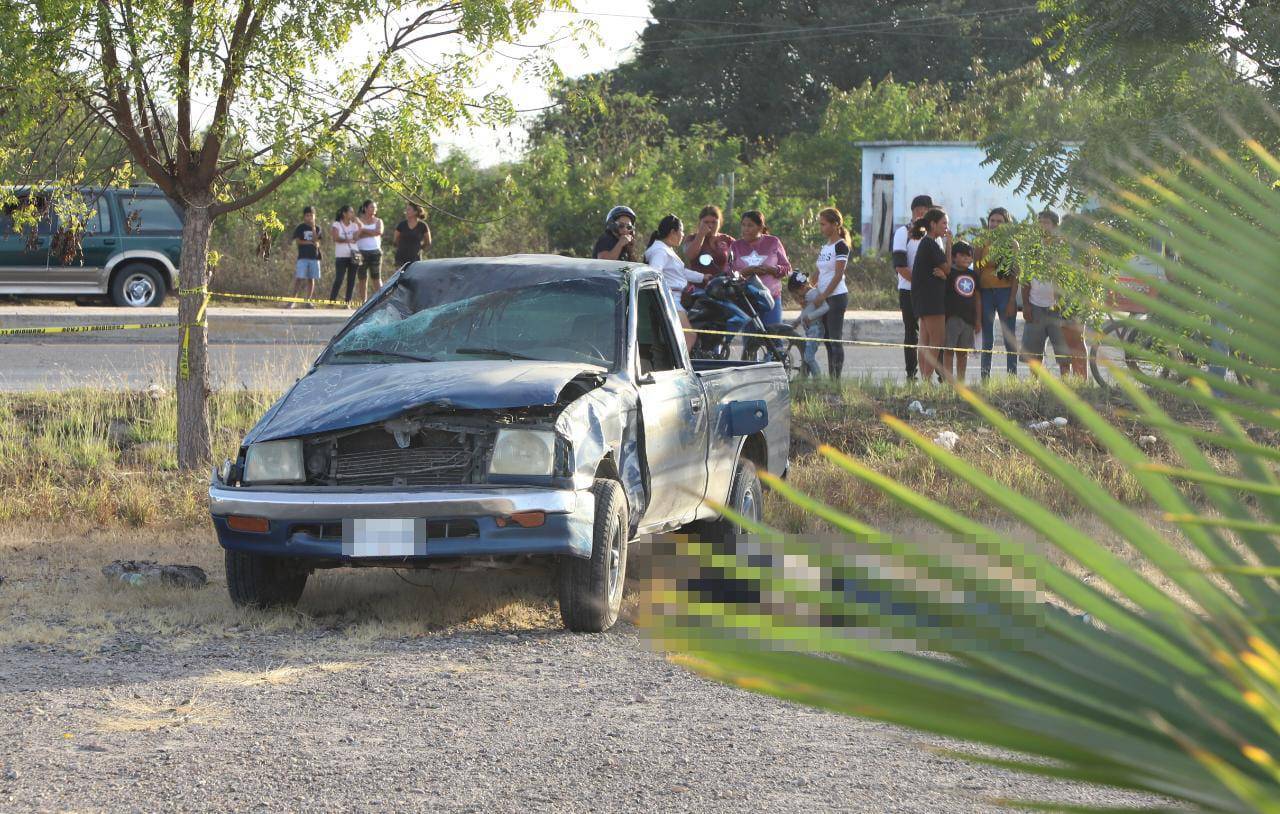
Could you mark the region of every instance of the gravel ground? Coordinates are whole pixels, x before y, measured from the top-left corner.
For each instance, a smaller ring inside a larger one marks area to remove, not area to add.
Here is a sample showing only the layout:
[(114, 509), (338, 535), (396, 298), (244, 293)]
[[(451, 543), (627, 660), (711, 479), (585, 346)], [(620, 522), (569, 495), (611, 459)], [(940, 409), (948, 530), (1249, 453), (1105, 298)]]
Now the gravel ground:
[(123, 636), (92, 658), (33, 644), (0, 648), (0, 811), (476, 811), (766, 811), (959, 812), (996, 810), (995, 797), (1035, 798), (1094, 805), (1139, 802), (1131, 795), (1028, 778), (944, 758), (925, 748), (936, 741), (890, 727), (799, 707), (702, 680), (647, 649), (632, 627), (590, 637), (550, 631), (455, 633), (358, 643), (338, 631), (267, 633), (236, 629), (175, 653), (164, 641)]

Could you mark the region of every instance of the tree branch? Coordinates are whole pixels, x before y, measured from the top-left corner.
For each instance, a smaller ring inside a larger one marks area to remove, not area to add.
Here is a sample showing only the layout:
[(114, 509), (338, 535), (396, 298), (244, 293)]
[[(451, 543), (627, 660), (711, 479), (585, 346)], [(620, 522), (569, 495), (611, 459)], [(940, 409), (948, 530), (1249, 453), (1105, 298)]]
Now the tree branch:
[[(430, 22), (430, 15), (435, 12), (425, 12), (412, 23), (402, 28), (379, 57), (352, 98), (331, 121), (319, 138), (315, 139), (310, 146), (303, 148), (279, 175), (253, 192), (227, 202), (215, 204), (211, 211), (214, 217), (254, 204), (274, 191), (314, 157), (317, 143), (341, 129), (361, 104), (384, 70), (390, 57), (405, 47), (404, 43), (413, 41), (411, 35), (414, 30)], [(444, 34), (460, 33), (461, 28), (454, 28)], [(439, 9), (456, 8), (455, 4), (447, 4)]]
[(194, 0), (183, 0), (178, 32), (178, 48), (177, 61), (178, 83), (176, 98), (177, 112), (177, 174), (183, 174), (190, 168), (192, 138), (191, 115), (191, 54), (194, 11)]
[(240, 9), (235, 20), (228, 48), (228, 57), (217, 97), (213, 118), (201, 149), (198, 174), (200, 178), (213, 178), (225, 136), (229, 111), (232, 101), (239, 86), (248, 53), (261, 28), (262, 16), (253, 16), (253, 0), (242, 0)]
[(177, 197), (174, 179), (147, 149), (136, 127), (128, 97), (128, 87), (121, 72), (112, 24), (109, 0), (98, 0), (97, 36), (103, 69), (103, 94), (113, 122), (108, 123), (124, 140), (134, 157), (152, 179), (169, 195)]

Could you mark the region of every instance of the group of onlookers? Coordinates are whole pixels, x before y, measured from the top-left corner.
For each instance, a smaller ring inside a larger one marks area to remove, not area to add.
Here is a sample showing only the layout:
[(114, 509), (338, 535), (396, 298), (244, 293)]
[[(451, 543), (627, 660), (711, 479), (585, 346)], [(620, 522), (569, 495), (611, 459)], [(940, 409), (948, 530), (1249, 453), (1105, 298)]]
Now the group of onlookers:
[[(953, 376), (963, 381), (971, 352), (980, 351), (980, 372), (984, 381), (991, 373), (996, 321), (1000, 322), (1008, 373), (1016, 376), (1018, 359), (1042, 359), (1047, 341), (1051, 342), (1062, 373), (1084, 376), (1086, 355), (1081, 324), (1065, 315), (1065, 302), (1054, 283), (1040, 279), (1021, 281), (1016, 262), (995, 257), (992, 234), (1012, 221), (1006, 208), (995, 208), (989, 213), (985, 229), (971, 242), (953, 240), (948, 214), (925, 194), (912, 199), (912, 221), (896, 230), (891, 247), (904, 331), (904, 363), (908, 379)], [(696, 338), (680, 300), (689, 286), (704, 286), (715, 275), (733, 271), (754, 278), (772, 294), (773, 309), (759, 315), (766, 326), (781, 323), (783, 282), (804, 304), (795, 328), (810, 339), (841, 340), (849, 295), (844, 272), (851, 251), (842, 213), (833, 207), (820, 211), (818, 222), (825, 244), (819, 249), (814, 275), (794, 274), (782, 241), (770, 234), (763, 214), (755, 209), (741, 215), (738, 238), (722, 233), (723, 215), (717, 206), (707, 206), (699, 213), (696, 231), (687, 235), (679, 217), (667, 214), (658, 224), (641, 256), (636, 239), (636, 212), (619, 205), (607, 214), (605, 230), (595, 244), (593, 258), (645, 262), (661, 271), (675, 301), (690, 347)], [(818, 375), (817, 345), (825, 344), (830, 376), (840, 377), (845, 356), (843, 342), (804, 342), (803, 374)], [(1047, 209), (1038, 218), (1046, 240), (1056, 239), (1060, 218)], [(1019, 300), (1026, 325), (1022, 342), (1016, 340)]]
[[(297, 253), (291, 298), (314, 299), (316, 283), (321, 278), (321, 247), (326, 240), (333, 243), (334, 277), (329, 299), (337, 301), (345, 279), (345, 303), (362, 303), (381, 287), (384, 224), (377, 214), (378, 204), (366, 199), (357, 210), (346, 204), (337, 211), (326, 238), (317, 224), (314, 208), (308, 205), (302, 209), (302, 221), (292, 233)], [(404, 217), (395, 227), (393, 237), (395, 268), (417, 260), (431, 247), (432, 238), (423, 206), (410, 202), (405, 208)], [(355, 291), (358, 283), (358, 298)]]
[[(1086, 351), (1081, 323), (1066, 315), (1066, 303), (1054, 282), (1038, 279), (1020, 281), (1016, 262), (996, 260), (989, 236), (1012, 221), (1007, 210), (999, 206), (988, 213), (986, 233), (975, 239), (975, 245), (953, 239), (947, 214), (925, 194), (912, 199), (912, 222), (897, 229), (892, 246), (904, 333), (904, 360), (907, 379), (953, 376), (964, 379), (969, 352), (980, 349), (981, 378), (987, 379), (991, 373), (996, 319), (1000, 321), (1008, 374), (1016, 375), (1019, 356), (1029, 361), (1042, 359), (1047, 341), (1051, 342), (1061, 373), (1085, 376)], [(1054, 240), (1061, 221), (1057, 213), (1047, 209), (1037, 216), (1045, 240)], [(1016, 338), (1019, 294), (1025, 323), (1021, 345)], [(975, 348), (975, 334), (981, 332), (981, 348)]]
[[(782, 283), (803, 281), (797, 292), (807, 305), (800, 322), (807, 335), (840, 340), (849, 296), (844, 271), (849, 255), (849, 237), (842, 214), (833, 207), (819, 212), (819, 225), (826, 242), (819, 252), (814, 276), (795, 274), (783, 243), (769, 231), (764, 215), (755, 209), (742, 213), (738, 237), (723, 233), (723, 213), (718, 206), (709, 205), (700, 210), (695, 231), (686, 235), (683, 222), (675, 214), (664, 216), (651, 235), (641, 256), (636, 247), (636, 212), (625, 206), (614, 207), (606, 216), (605, 230), (593, 247), (592, 256), (601, 259), (645, 262), (662, 272), (665, 284), (670, 288), (686, 333), (686, 343), (692, 347), (696, 338), (680, 300), (688, 286), (704, 286), (715, 275), (733, 272), (754, 278), (771, 294), (773, 307), (759, 316), (766, 327), (782, 322)], [(844, 359), (844, 347), (838, 342), (825, 343), (831, 375), (839, 377)], [(805, 372), (817, 374), (817, 343), (807, 342), (805, 346)]]

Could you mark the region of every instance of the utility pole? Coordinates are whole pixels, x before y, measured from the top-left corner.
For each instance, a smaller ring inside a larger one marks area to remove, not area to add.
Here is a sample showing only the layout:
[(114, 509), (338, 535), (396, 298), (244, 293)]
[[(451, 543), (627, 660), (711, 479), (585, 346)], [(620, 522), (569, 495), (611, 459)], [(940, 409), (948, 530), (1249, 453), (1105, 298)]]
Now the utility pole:
[(725, 214), (725, 219), (726, 223), (732, 223), (732, 215), (735, 204), (735, 189), (736, 171), (731, 171), (728, 175), (728, 183), (729, 187), (728, 204), (727, 210)]

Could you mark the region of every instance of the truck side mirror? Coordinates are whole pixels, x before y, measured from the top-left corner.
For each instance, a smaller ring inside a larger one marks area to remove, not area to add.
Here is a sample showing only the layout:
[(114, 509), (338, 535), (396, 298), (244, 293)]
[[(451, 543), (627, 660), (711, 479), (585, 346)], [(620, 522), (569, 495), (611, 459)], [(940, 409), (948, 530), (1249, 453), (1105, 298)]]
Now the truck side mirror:
[(767, 403), (763, 400), (753, 400), (751, 401), (737, 401), (729, 402), (725, 407), (728, 434), (735, 437), (748, 436), (762, 431), (769, 423)]

